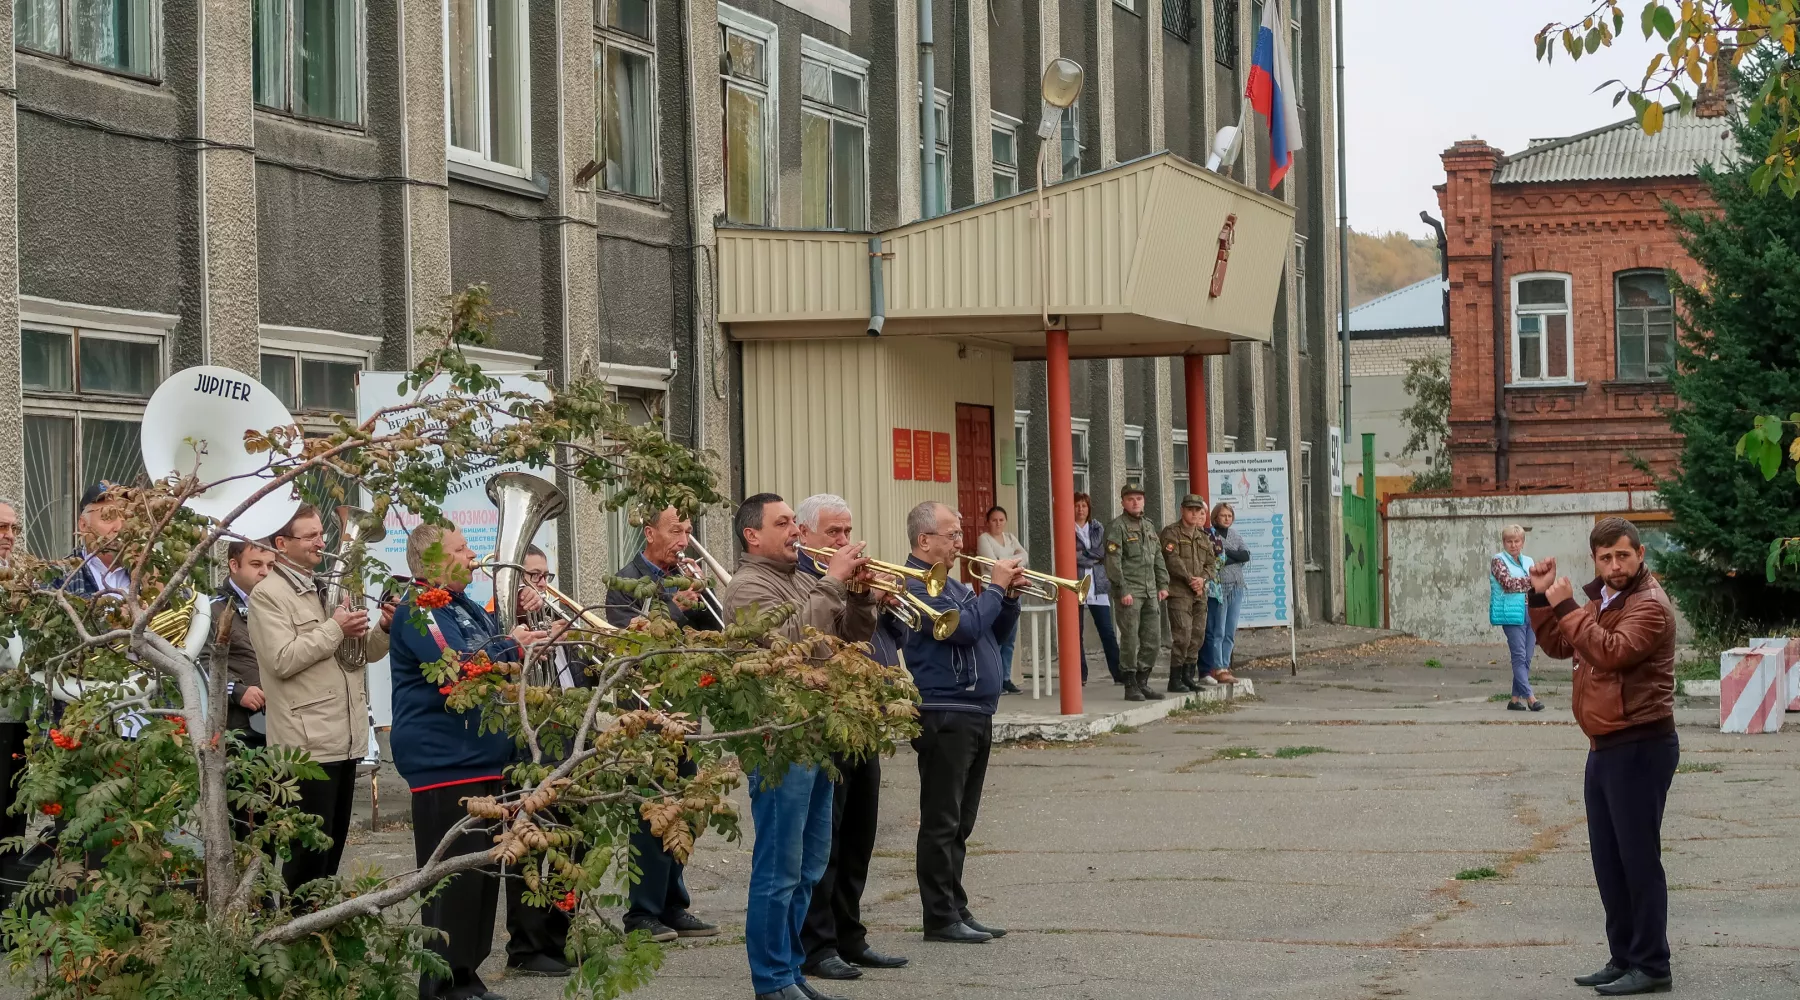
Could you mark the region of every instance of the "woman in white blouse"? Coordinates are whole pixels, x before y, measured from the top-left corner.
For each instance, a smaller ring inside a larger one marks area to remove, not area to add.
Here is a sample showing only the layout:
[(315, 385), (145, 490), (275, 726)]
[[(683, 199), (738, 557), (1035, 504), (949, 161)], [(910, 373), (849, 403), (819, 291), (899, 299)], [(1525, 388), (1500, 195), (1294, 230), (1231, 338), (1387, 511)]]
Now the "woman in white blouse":
[[(986, 529), (978, 538), (977, 544), (978, 554), (983, 557), (998, 560), (1018, 559), (1020, 568), (1028, 566), (1028, 554), (1016, 536), (1006, 530), (1008, 516), (1004, 507), (994, 506), (986, 512)], [(1011, 672), (1017, 629), (1016, 623), (1001, 644), (1004, 683), (1003, 690), (1007, 693), (1019, 693), (1021, 689), (1012, 681)]]

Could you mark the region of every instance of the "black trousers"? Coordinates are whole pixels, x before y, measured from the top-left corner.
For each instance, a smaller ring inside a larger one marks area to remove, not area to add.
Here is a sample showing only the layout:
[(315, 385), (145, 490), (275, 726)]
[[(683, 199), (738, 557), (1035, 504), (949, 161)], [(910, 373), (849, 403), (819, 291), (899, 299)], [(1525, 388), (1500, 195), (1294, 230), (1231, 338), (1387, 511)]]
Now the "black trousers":
[(26, 770), (25, 745), (28, 734), (28, 724), (23, 722), (0, 722), (0, 837), (19, 837), (26, 832), (29, 817), (23, 814), (15, 815), (11, 812), (17, 793), (16, 783)]
[(856, 761), (840, 756), (833, 759), (841, 775), (833, 790), (832, 841), (828, 864), (820, 881), (815, 885), (800, 940), (809, 965), (840, 954), (858, 955), (867, 950), (867, 929), (860, 918), (860, 903), (866, 883), (877, 831), (881, 779), (880, 758), (872, 755)]
[(1613, 964), (1620, 968), (1637, 969), (1656, 977), (1670, 976), (1670, 946), (1667, 938), (1668, 890), (1661, 858), (1660, 832), (1667, 796), (1679, 758), (1678, 737), (1671, 735), (1590, 752), (1586, 766), (1585, 795), (1592, 864), (1605, 912), (1606, 932)]
[(292, 859), (283, 866), (283, 878), (290, 892), (309, 881), (337, 874), (350, 826), (356, 782), (356, 759), (320, 764), (326, 775), (325, 779), (300, 781), (298, 808), (321, 818), (323, 831), (332, 841), (331, 846), (321, 852), (295, 845), (292, 849)]
[(920, 822), (916, 846), (916, 869), (923, 908), (923, 927), (930, 932), (970, 918), (962, 877), (968, 839), (975, 825), (991, 748), (991, 716), (976, 712), (927, 710), (920, 713), (921, 734), (911, 742), (916, 753), (920, 780)]
[[(684, 879), (684, 865), (664, 850), (662, 839), (652, 834), (649, 822), (641, 819), (638, 828), (629, 839), (640, 875), (639, 880), (630, 887), (628, 908), (625, 918), (628, 924), (651, 920), (662, 921), (687, 910), (691, 903)], [(683, 777), (692, 777), (697, 774), (697, 766), (685, 756), (678, 765), (678, 773)]]
[[(422, 975), (419, 986), (420, 1000), (471, 1000), (488, 992), (476, 970), (491, 951), (500, 887), (497, 869), (490, 866), (462, 872), (451, 877), (420, 911), (421, 924), (444, 932), (445, 937), (430, 944), (449, 964), (452, 975), (448, 981)], [(434, 788), (412, 794), (412, 811), (416, 863), (422, 866), (434, 853), (440, 840), (467, 812), (459, 801), (466, 797), (500, 794), (504, 782), (495, 779)], [(493, 847), (491, 836), (478, 830), (464, 833), (445, 851), (447, 858)]]
[[(506, 952), (508, 966), (519, 965), (531, 958), (539, 955), (567, 963), (567, 939), (571, 921), (569, 914), (553, 906), (530, 906), (524, 900), (526, 883), (517, 870), (507, 870), (506, 875), (506, 925), (508, 933)], [(580, 862), (580, 848), (569, 851), (574, 861)], [(535, 865), (542, 859), (532, 859), (527, 863)]]

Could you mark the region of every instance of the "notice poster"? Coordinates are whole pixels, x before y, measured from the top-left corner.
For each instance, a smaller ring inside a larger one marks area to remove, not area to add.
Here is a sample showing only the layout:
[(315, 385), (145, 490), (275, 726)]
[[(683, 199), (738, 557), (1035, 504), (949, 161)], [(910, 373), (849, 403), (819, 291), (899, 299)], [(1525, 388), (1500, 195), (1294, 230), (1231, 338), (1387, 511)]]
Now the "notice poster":
[[(478, 558), (486, 559), (493, 553), (497, 537), (498, 512), (486, 493), (486, 482), (496, 473), (522, 470), (554, 480), (554, 471), (513, 462), (488, 469), (453, 484), (440, 509), (460, 529)], [(414, 395), (401, 396), (401, 384), (407, 373), (389, 372), (363, 372), (360, 377), (358, 400), (358, 421), (366, 421), (380, 410), (399, 405)], [(419, 516), (396, 506), (388, 509), (385, 539), (370, 546), (371, 555), (384, 561), (395, 575), (409, 576), (406, 560), (407, 530), (421, 522)], [(377, 727), (391, 725), (391, 677), (385, 659), (368, 666), (369, 704)], [(496, 374), (503, 392), (523, 393), (547, 399), (550, 391), (534, 376)], [(552, 572), (558, 568), (557, 522), (545, 521), (533, 541), (547, 554)], [(475, 602), (485, 607), (492, 596), (492, 578), (485, 573), (477, 575), (466, 591)], [(447, 379), (428, 385), (422, 393), (428, 396), (441, 391)], [(494, 421), (496, 426), (504, 426), (509, 417)]]
[(929, 482), (933, 480), (932, 450), (932, 433), (927, 430), (913, 430), (913, 455), (914, 481)]
[(1277, 452), (1213, 452), (1207, 457), (1213, 503), (1229, 503), (1235, 511), (1234, 526), (1252, 556), (1244, 568), (1246, 591), (1237, 621), (1240, 628), (1292, 626), (1293, 586), (1290, 570), (1292, 538), (1287, 453)]
[(892, 433), (893, 465), (893, 476), (895, 480), (910, 481), (913, 476), (912, 430), (903, 428), (893, 428)]
[(952, 483), (952, 450), (950, 434), (942, 432), (933, 432), (933, 465), (936, 483)]

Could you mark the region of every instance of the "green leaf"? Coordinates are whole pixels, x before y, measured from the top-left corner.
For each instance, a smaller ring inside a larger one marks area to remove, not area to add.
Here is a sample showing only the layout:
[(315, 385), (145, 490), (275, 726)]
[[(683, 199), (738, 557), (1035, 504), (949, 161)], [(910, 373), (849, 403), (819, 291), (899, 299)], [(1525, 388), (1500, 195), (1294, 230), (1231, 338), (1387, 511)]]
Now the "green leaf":
[(1781, 457), (1780, 449), (1773, 447), (1764, 447), (1759, 456), (1760, 468), (1765, 479), (1771, 479), (1779, 468)]
[(1765, 163), (1752, 171), (1748, 179), (1748, 183), (1752, 190), (1760, 193), (1767, 191), (1770, 180), (1769, 175), (1771, 168), (1769, 164)]
[(1651, 12), (1651, 24), (1662, 39), (1666, 41), (1672, 38), (1676, 27), (1674, 15), (1667, 7), (1659, 5)]
[(1541, 61), (1545, 60), (1548, 38), (1541, 34), (1536, 39), (1536, 59)]
[(1764, 438), (1772, 444), (1779, 445), (1784, 435), (1784, 426), (1779, 417), (1771, 416), (1758, 416), (1757, 423)]
[(1749, 6), (1750, 0), (1732, 0), (1732, 6), (1735, 17), (1740, 21), (1747, 19), (1749, 15)]
[(1602, 39), (1601, 29), (1597, 27), (1588, 30), (1585, 40), (1585, 50), (1587, 54), (1592, 54), (1596, 52), (1601, 45)]
[(1765, 567), (1766, 577), (1769, 582), (1774, 583), (1778, 576), (1781, 555), (1784, 548), (1784, 539), (1777, 538), (1771, 541), (1766, 559)]

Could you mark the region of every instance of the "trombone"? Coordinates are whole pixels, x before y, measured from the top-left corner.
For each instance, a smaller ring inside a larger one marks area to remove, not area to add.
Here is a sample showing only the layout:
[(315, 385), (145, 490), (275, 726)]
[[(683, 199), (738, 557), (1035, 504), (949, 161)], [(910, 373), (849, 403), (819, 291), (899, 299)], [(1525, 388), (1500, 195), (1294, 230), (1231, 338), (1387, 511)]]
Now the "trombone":
[[(927, 569), (923, 569), (871, 559), (865, 568), (871, 573), (865, 588), (893, 594), (901, 600), (899, 604), (888, 608), (901, 622), (914, 631), (922, 631), (929, 621), (934, 639), (943, 641), (956, 631), (960, 622), (960, 614), (955, 608), (939, 611), (910, 591), (906, 581), (915, 579), (924, 587), (928, 596), (936, 597), (942, 594), (948, 575), (948, 567), (943, 563), (937, 563)], [(801, 545), (797, 548), (822, 567), (838, 550)], [(863, 584), (855, 589), (865, 589)]]
[[(1024, 582), (1015, 582), (1012, 589), (1016, 594), (1029, 595), (1045, 601), (1053, 602), (1058, 599), (1060, 590), (1066, 590), (1073, 594), (1079, 602), (1086, 602), (1092, 577), (1082, 577), (1076, 581), (1022, 568), (1018, 571)], [(964, 553), (958, 557), (965, 562), (965, 570), (969, 576), (986, 585), (991, 585), (991, 569), (998, 560)], [(986, 567), (987, 573), (983, 572), (980, 567)]]
[[(722, 564), (696, 539), (690, 539), (689, 546), (700, 556), (698, 560), (688, 557), (684, 552), (677, 557), (677, 564), (683, 575), (698, 580), (716, 579), (724, 586), (730, 586), (732, 577)], [(721, 600), (709, 584), (700, 591), (702, 601), (723, 630), (728, 623)]]
[(539, 593), (544, 602), (544, 611), (569, 623), (573, 631), (607, 635), (618, 633), (619, 629), (593, 610), (585, 607), (573, 598), (546, 582), (539, 588)]

